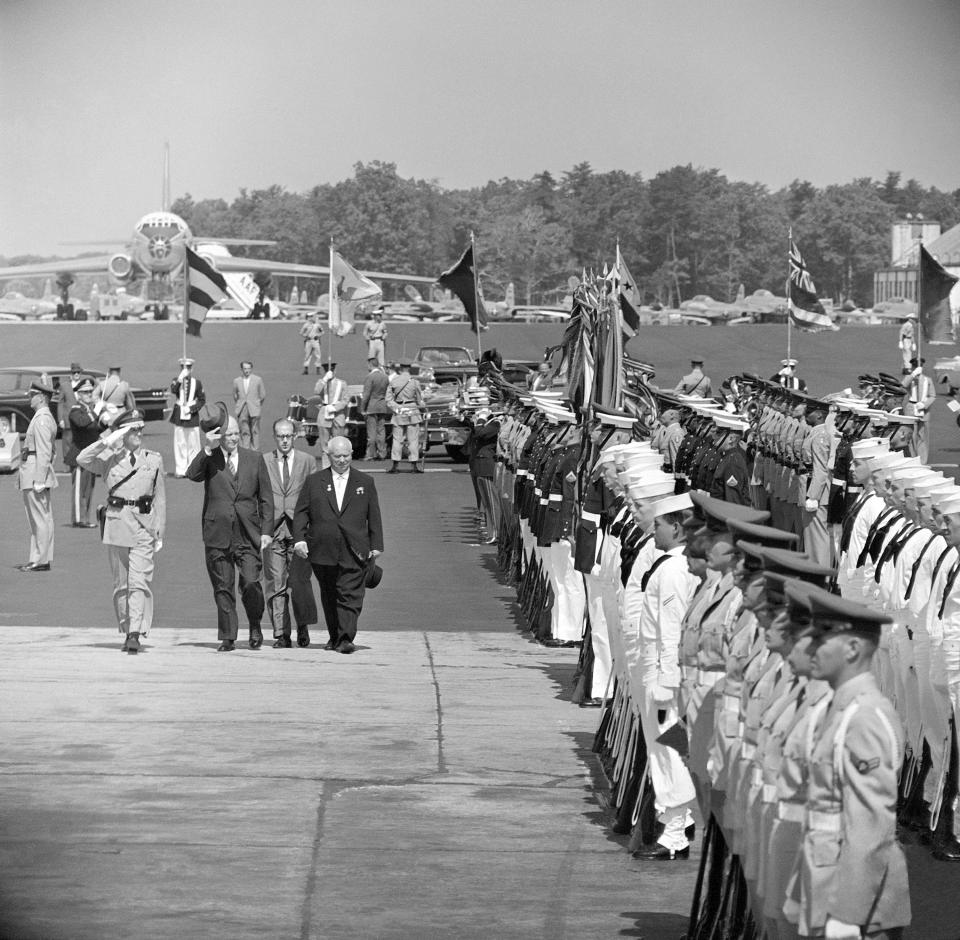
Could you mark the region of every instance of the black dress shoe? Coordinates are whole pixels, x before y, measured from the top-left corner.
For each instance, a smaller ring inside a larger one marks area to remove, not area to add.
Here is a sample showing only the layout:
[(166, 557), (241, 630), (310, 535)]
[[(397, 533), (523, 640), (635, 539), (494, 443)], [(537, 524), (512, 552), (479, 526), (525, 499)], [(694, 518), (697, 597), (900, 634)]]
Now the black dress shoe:
[(98, 528), (98, 523), (87, 522), (79, 524), (81, 528), (88, 529)]
[(261, 628), (258, 626), (251, 626), (249, 632), (249, 647), (253, 650), (259, 649), (262, 645), (263, 641), (263, 636)]
[(583, 700), (579, 703), (579, 707), (584, 708), (601, 707), (603, 704), (603, 698), (588, 698)]
[(125, 645), (126, 652), (133, 654), (137, 654), (140, 648), (139, 635), (138, 632), (128, 633)]
[(285, 636), (278, 637), (273, 644), (273, 648), (292, 648), (292, 641), (290, 636), (284, 635)]
[(329, 651), (335, 651), (338, 645), (336, 641), (330, 640), (324, 645), (323, 649)]
[(22, 563), (15, 566), (16, 570), (23, 571), (27, 569), (32, 567), (34, 563), (27, 561), (29, 562)]
[(934, 858), (940, 861), (955, 862), (960, 862), (960, 843), (955, 839), (951, 838), (936, 844), (932, 853)]
[(48, 572), (52, 569), (50, 563), (43, 564), (36, 564), (24, 566), (20, 570), (27, 572)]
[(336, 649), (339, 652), (343, 654), (351, 654), (356, 650), (356, 646), (350, 641), (345, 639), (340, 642)]
[(652, 846), (640, 849), (632, 853), (633, 858), (643, 860), (670, 861), (675, 860), (684, 860), (689, 858), (689, 845), (679, 850), (670, 849), (658, 843)]
[(308, 628), (306, 625), (301, 626), (297, 625), (297, 646), (301, 648), (307, 648), (310, 644), (310, 638)]
[(232, 651), (235, 649), (235, 645), (234, 641), (229, 639), (224, 639), (221, 643), (217, 650), (218, 651)]
[(396, 463), (392, 463), (394, 464), (385, 472), (391, 474), (395, 474), (400, 472), (398, 466), (397, 468)]

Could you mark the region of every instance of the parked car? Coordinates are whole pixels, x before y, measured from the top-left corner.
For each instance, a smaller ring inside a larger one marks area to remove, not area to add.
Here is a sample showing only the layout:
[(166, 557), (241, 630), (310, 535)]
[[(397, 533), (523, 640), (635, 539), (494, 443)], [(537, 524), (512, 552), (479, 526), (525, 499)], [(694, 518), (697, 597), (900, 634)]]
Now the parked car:
[[(10, 429), (21, 434), (25, 432), (33, 413), (29, 404), (31, 383), (43, 377), (58, 393), (62, 381), (70, 382), (71, 373), (69, 366), (28, 366), (0, 368), (0, 418), (6, 418)], [(144, 415), (146, 421), (163, 420), (168, 392), (166, 388), (131, 388), (136, 406)], [(83, 370), (99, 382), (106, 374), (100, 370)], [(56, 394), (51, 404), (51, 409), (56, 419), (58, 403)]]
[[(426, 420), (421, 427), (421, 451), (426, 455), (433, 447), (443, 447), (454, 462), (465, 462), (467, 458), (463, 449), (469, 436), (470, 426), (460, 415), (459, 400), (456, 390), (448, 387), (425, 389)], [(319, 396), (292, 395), (288, 401), (288, 417), (298, 422), (300, 436), (304, 438), (310, 447), (315, 446), (318, 439), (317, 417), (321, 400)], [(346, 435), (352, 444), (355, 457), (362, 457), (366, 450), (366, 421), (360, 410), (362, 385), (350, 385), (347, 389), (350, 404), (347, 413)], [(388, 422), (386, 432), (388, 451), (392, 442), (392, 427)]]

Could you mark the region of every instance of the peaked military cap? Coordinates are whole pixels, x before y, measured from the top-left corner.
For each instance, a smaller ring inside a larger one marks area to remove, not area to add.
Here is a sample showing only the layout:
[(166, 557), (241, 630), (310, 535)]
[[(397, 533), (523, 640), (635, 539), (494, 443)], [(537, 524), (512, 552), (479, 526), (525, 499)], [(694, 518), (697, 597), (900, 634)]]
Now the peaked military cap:
[(743, 521), (759, 524), (768, 520), (770, 516), (769, 512), (755, 509), (715, 498), (700, 491), (691, 491), (690, 495), (693, 502), (705, 519), (711, 519), (720, 524), (727, 525), (730, 519), (739, 519)]
[(758, 524), (736, 518), (730, 518), (726, 523), (731, 532), (738, 541), (744, 539), (757, 545), (784, 548), (788, 548), (799, 543), (799, 539), (796, 534), (765, 525)]
[(142, 412), (135, 408), (123, 412), (116, 417), (112, 424), (112, 428), (137, 427), (144, 427), (145, 420)]
[(837, 571), (833, 568), (821, 565), (813, 561), (805, 554), (781, 548), (771, 547), (764, 547), (761, 552), (766, 570), (772, 572), (782, 574), (787, 577), (808, 582), (824, 588), (827, 580), (835, 576)]
[(888, 615), (842, 597), (819, 591), (811, 595), (811, 603), (814, 625), (819, 635), (829, 635), (847, 633), (854, 633), (878, 640), (881, 634), (882, 625), (892, 623), (892, 618)]

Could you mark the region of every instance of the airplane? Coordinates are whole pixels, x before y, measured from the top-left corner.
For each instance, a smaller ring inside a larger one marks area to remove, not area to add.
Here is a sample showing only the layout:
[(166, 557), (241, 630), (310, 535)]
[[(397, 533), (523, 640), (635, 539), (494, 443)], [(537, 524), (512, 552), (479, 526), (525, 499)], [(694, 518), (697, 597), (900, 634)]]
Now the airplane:
[(9, 291), (0, 296), (0, 319), (7, 320), (15, 319), (24, 320), (55, 319), (57, 311), (57, 302), (46, 296), (40, 299), (27, 297), (20, 291)]
[(684, 313), (695, 318), (709, 321), (710, 323), (727, 322), (742, 318), (748, 313), (744, 301), (744, 288), (741, 283), (735, 302), (725, 303), (715, 300), (708, 295), (697, 295), (689, 300), (680, 303), (680, 310)]
[(787, 308), (787, 297), (774, 295), (770, 290), (758, 289), (742, 300), (747, 312), (757, 318), (777, 314), (786, 314)]
[[(160, 305), (173, 299), (172, 282), (182, 275), (188, 245), (227, 278), (230, 296), (251, 308), (256, 301), (265, 301), (265, 291), (271, 275), (314, 276), (330, 276), (328, 266), (234, 257), (227, 249), (231, 246), (270, 246), (276, 242), (265, 240), (195, 236), (182, 218), (169, 210), (169, 161), (167, 152), (164, 165), (163, 209), (143, 216), (136, 223), (131, 236), (120, 250), (103, 256), (81, 257), (0, 268), (0, 279), (46, 275), (59, 275), (61, 280), (75, 273), (107, 273), (112, 286), (125, 286), (142, 279), (149, 279), (144, 296), (155, 302), (155, 311), (160, 314)], [(435, 283), (435, 278), (389, 272), (363, 271), (364, 275), (373, 279), (402, 281), (429, 285)], [(122, 239), (87, 244), (118, 246)], [(255, 277), (256, 296), (250, 300)]]

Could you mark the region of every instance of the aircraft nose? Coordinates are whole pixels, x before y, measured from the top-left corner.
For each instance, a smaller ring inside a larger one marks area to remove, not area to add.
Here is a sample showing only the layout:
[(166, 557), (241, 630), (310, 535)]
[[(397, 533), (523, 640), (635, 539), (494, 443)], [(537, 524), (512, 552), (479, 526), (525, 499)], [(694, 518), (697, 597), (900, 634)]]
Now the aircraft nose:
[(169, 255), (170, 251), (170, 245), (168, 240), (161, 236), (154, 236), (150, 239), (149, 246), (149, 252), (154, 258), (163, 259)]

